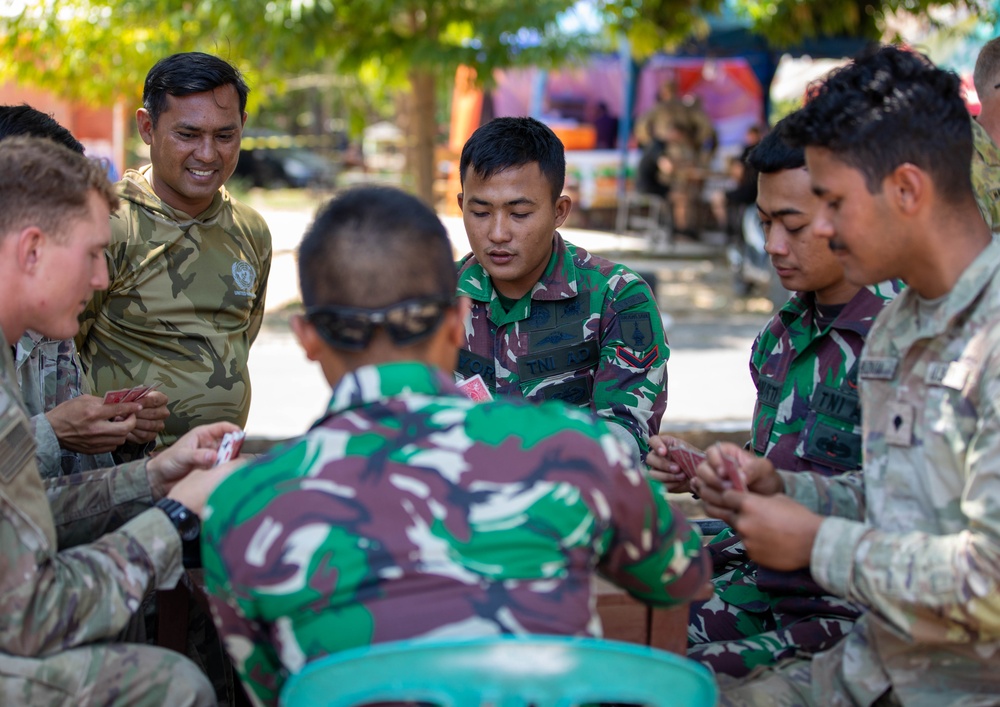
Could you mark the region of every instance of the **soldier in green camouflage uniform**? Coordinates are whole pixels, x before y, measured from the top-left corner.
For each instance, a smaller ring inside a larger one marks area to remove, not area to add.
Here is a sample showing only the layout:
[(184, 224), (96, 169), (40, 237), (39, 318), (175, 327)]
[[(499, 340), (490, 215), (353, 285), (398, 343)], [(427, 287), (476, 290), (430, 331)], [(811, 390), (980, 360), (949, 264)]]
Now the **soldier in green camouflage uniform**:
[(869, 333), (858, 368), (863, 418), (864, 473), (825, 477), (819, 474), (776, 472), (770, 462), (745, 455), (740, 462), (751, 493), (726, 490), (718, 473), (722, 458), (712, 449), (695, 482), (709, 512), (732, 522), (758, 564), (780, 570), (808, 567), (819, 585), (868, 609), (843, 641), (810, 661), (794, 660), (737, 684), (723, 683), (723, 705), (996, 705), (1000, 689), (1000, 508), (1000, 428), (1000, 249), (978, 211), (969, 175), (972, 137), (958, 78), (910, 51), (887, 47), (832, 74), (802, 110), (789, 118), (787, 137), (805, 146), (812, 184), (824, 205), (813, 227), (830, 240), (852, 282), (874, 282), (897, 276), (909, 287), (882, 312)]
[(85, 312), (77, 344), (93, 390), (108, 390), (158, 382), (170, 401), (170, 415), (159, 444), (166, 445), (197, 423), (224, 420), (244, 425), (250, 406), (249, 349), (261, 326), (271, 255), (270, 232), (259, 214), (233, 199), (223, 185), (236, 167), (248, 88), (237, 70), (221, 59), (198, 53), (176, 54), (157, 63), (145, 78), (144, 106), (136, 113), (140, 134), (150, 147), (151, 165), (137, 171), (129, 169), (117, 187), (123, 205), (112, 218), (112, 239), (108, 252), (111, 288), (96, 295)]
[(973, 77), (974, 83), (980, 102), (980, 112), (973, 124), (972, 182), (981, 214), (994, 232), (1000, 232), (1000, 135), (1000, 59), (1000, 38), (995, 38), (984, 45), (978, 55)]
[(656, 431), (666, 406), (666, 366), (669, 353), (657, 304), (648, 285), (634, 272), (564, 241), (556, 229), (565, 222), (571, 207), (570, 198), (562, 194), (565, 171), (563, 146), (548, 127), (530, 118), (499, 118), (479, 128), (464, 146), (460, 162), (463, 193), (458, 198), (473, 252), (459, 262), (458, 293), (474, 302), (457, 368), (459, 380), (480, 375), (495, 394), (537, 401), (556, 399), (586, 408), (610, 422), (612, 431), (631, 448), (637, 461), (646, 454), (648, 436)]
[(228, 649), (256, 704), (275, 705), (286, 677), (318, 657), (347, 648), (416, 637), (551, 634), (590, 636), (602, 634), (592, 580), (595, 570), (649, 604), (665, 606), (686, 602), (708, 577), (699, 535), (653, 489), (605, 424), (584, 411), (553, 401), (535, 405), (508, 399), (477, 403), (463, 396), (450, 378), (469, 302), (454, 299), (456, 279), (447, 232), (434, 213), (415, 198), (392, 188), (366, 187), (342, 194), (321, 211), (300, 247), (299, 265), (306, 315), (293, 325), (308, 357), (319, 362), (334, 390), (328, 412), (306, 435), (248, 467), (218, 488), (210, 500), (202, 547), (214, 614)]
[[(0, 703), (14, 705), (212, 705), (216, 701), (208, 683), (193, 665), (177, 654), (148, 646), (105, 643), (121, 631), (150, 589), (173, 587), (181, 573), (181, 539), (175, 526), (161, 509), (150, 509), (90, 544), (74, 547), (79, 519), (102, 511), (79, 501), (77, 481), (86, 481), (90, 473), (50, 481), (65, 488), (52, 507), (36, 465), (33, 438), (13, 376), (14, 365), (7, 340), (17, 340), (30, 324), (52, 340), (70, 339), (77, 328), (80, 303), (108, 281), (102, 254), (109, 237), (108, 217), (117, 202), (101, 166), (49, 140), (37, 138), (11, 138), (0, 142), (0, 349), (0, 445), (5, 451), (0, 464), (0, 601)], [(155, 459), (99, 472), (129, 478), (143, 474), (149, 486), (197, 510), (223, 471), (203, 472), (189, 479), (183, 478), (190, 469), (212, 465), (220, 436), (234, 426), (224, 424), (198, 429)], [(114, 494), (112, 502), (129, 500)]]
[[(857, 394), (857, 363), (866, 336), (875, 318), (903, 286), (897, 281), (864, 288), (845, 281), (843, 266), (811, 225), (821, 203), (812, 192), (803, 149), (789, 147), (782, 137), (784, 123), (780, 121), (749, 155), (747, 165), (760, 175), (756, 207), (766, 238), (765, 246), (783, 286), (795, 292), (755, 338), (749, 367), (757, 393), (749, 446), (777, 467), (789, 471), (810, 471), (831, 476), (861, 467), (861, 410)], [(818, 587), (808, 572), (776, 572), (752, 563), (740, 539), (727, 529), (709, 545), (716, 596), (691, 608), (688, 655), (721, 674), (739, 677), (762, 665), (773, 664), (788, 656), (812, 654), (832, 646), (849, 631), (861, 608)], [(654, 477), (665, 481), (670, 491), (688, 491), (687, 477), (678, 485), (658, 450), (669, 438), (656, 436), (648, 460)]]

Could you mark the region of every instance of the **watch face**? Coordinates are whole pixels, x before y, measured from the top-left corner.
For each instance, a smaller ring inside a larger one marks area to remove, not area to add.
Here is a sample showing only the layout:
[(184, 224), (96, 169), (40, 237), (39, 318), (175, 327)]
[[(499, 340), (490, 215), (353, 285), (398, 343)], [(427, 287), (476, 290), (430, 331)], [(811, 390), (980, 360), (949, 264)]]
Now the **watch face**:
[(196, 514), (185, 508), (178, 513), (177, 520), (177, 527), (182, 540), (187, 542), (197, 539), (200, 533), (200, 521)]

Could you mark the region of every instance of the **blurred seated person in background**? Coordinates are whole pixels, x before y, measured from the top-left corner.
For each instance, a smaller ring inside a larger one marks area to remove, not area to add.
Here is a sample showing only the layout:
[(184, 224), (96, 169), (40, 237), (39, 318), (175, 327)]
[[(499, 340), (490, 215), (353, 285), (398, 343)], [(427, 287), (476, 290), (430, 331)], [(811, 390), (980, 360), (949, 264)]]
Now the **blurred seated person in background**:
[[(168, 397), (155, 390), (144, 396), (141, 402), (104, 404), (102, 397), (90, 395), (73, 339), (54, 340), (28, 329), (16, 344), (15, 361), (17, 381), (26, 410), (30, 416), (36, 444), (36, 459), (42, 478), (48, 478), (115, 466), (115, 460), (111, 453), (123, 446), (122, 458), (127, 460), (141, 455), (164, 427), (163, 421), (169, 414), (166, 407)], [(84, 146), (52, 117), (25, 104), (0, 106), (0, 141), (17, 134), (50, 139), (80, 154), (84, 153)]]
[(748, 157), (761, 138), (761, 130), (759, 126), (753, 125), (746, 130), (744, 146), (739, 156), (731, 158), (728, 163), (728, 188), (711, 194), (711, 204), (716, 222), (724, 229), (730, 243), (738, 241), (741, 233), (741, 222), (745, 209), (754, 205), (757, 198), (758, 174), (753, 165), (748, 162)]
[[(861, 467), (861, 412), (857, 394), (858, 362), (866, 335), (876, 317), (903, 287), (898, 281), (863, 287), (847, 282), (843, 267), (826, 240), (813, 231), (813, 222), (823, 202), (812, 191), (803, 148), (792, 148), (783, 140), (781, 122), (748, 155), (747, 166), (760, 176), (756, 205), (766, 238), (766, 248), (783, 286), (795, 293), (758, 335), (751, 349), (750, 372), (758, 394), (750, 432), (752, 449), (783, 469), (832, 476)], [(812, 654), (830, 647), (850, 630), (861, 609), (848, 600), (828, 595), (807, 572), (777, 572), (755, 567), (740, 539), (727, 529), (707, 546), (713, 561), (714, 598), (692, 607), (688, 633), (689, 655), (718, 673), (741, 677), (760, 665), (770, 665), (790, 656)], [(664, 482), (671, 492), (689, 492), (689, 481), (671, 457), (670, 450), (680, 444), (675, 438), (660, 434), (650, 440), (651, 451), (647, 458), (652, 477)]]
[(601, 635), (592, 580), (595, 571), (649, 604), (667, 606), (685, 602), (704, 587), (708, 568), (698, 535), (647, 480), (605, 422), (558, 401), (534, 404), (508, 399), (477, 403), (463, 394), (452, 381), (470, 301), (455, 296), (457, 282), (448, 234), (433, 211), (416, 198), (389, 187), (361, 187), (341, 194), (323, 208), (303, 238), (298, 259), (305, 315), (293, 319), (293, 329), (308, 358), (317, 362), (334, 391), (329, 410), (304, 436), (250, 465), (211, 496), (204, 531), (204, 566), (215, 619), (241, 676), (257, 704), (276, 705), (286, 676), (321, 656), (352, 647), (418, 637), (516, 634)]
[(614, 149), (617, 145), (619, 122), (618, 118), (611, 115), (606, 102), (602, 101), (597, 104), (595, 116), (593, 122), (596, 129), (596, 149)]
[(1000, 36), (987, 42), (981, 49), (977, 57), (973, 77), (975, 87), (980, 103), (980, 112), (973, 121), (972, 181), (981, 213), (993, 232), (1000, 232)]

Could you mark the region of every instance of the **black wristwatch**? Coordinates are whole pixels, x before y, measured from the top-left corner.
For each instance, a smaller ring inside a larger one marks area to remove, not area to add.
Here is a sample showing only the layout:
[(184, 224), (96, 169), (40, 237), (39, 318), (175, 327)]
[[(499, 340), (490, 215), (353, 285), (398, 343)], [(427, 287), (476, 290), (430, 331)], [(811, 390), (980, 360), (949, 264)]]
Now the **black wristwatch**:
[(181, 538), (185, 543), (197, 540), (200, 534), (200, 520), (196, 514), (178, 501), (168, 498), (163, 498), (154, 505), (163, 511), (178, 531)]

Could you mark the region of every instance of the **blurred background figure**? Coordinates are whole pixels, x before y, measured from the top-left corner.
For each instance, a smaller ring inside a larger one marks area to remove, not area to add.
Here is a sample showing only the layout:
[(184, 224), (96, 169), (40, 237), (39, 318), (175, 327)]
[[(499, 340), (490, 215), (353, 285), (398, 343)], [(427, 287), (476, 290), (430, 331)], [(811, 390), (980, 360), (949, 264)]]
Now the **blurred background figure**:
[(597, 104), (595, 117), (593, 123), (596, 129), (596, 149), (615, 149), (617, 146), (617, 137), (619, 126), (619, 119), (611, 115), (606, 102), (602, 101)]

